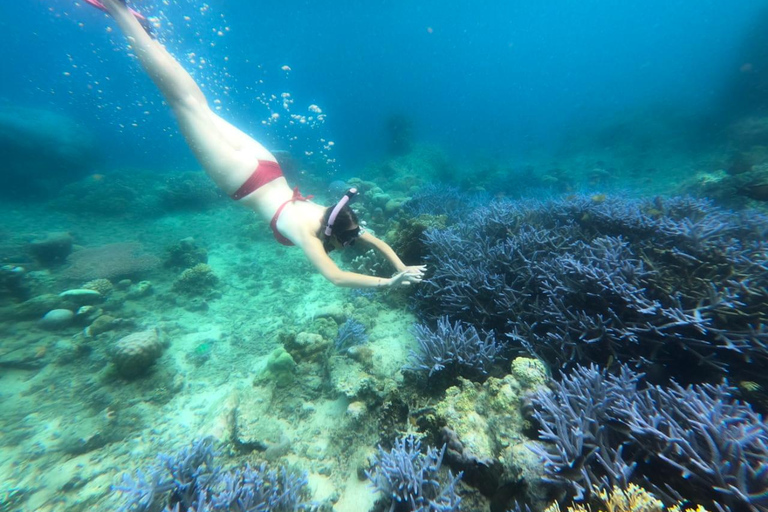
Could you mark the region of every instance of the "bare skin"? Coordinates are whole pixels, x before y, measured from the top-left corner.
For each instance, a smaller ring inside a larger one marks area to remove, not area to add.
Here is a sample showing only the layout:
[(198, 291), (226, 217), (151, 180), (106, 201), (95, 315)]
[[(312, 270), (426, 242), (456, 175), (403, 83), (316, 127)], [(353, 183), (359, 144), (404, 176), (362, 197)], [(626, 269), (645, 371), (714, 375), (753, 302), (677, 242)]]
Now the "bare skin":
[[(151, 38), (121, 0), (102, 0), (104, 6), (127, 38), (142, 66), (158, 88), (173, 111), (180, 129), (192, 151), (211, 179), (228, 195), (239, 189), (257, 167), (259, 160), (276, 161), (275, 157), (260, 143), (223, 119), (211, 110), (203, 93), (193, 79), (159, 42)], [(320, 237), (325, 207), (310, 201), (289, 202), (280, 214), (277, 225), (279, 231), (301, 249), (312, 264), (321, 274), (335, 285), (345, 287), (374, 287), (408, 285), (421, 282), (425, 266), (406, 266), (388, 244), (368, 233), (360, 234), (358, 242), (379, 251), (397, 270), (391, 278), (382, 278), (344, 271), (327, 255)], [(258, 213), (268, 223), (280, 205), (291, 199), (293, 192), (283, 176), (262, 186), (238, 202)], [(343, 246), (333, 237), (332, 242), (338, 249)]]

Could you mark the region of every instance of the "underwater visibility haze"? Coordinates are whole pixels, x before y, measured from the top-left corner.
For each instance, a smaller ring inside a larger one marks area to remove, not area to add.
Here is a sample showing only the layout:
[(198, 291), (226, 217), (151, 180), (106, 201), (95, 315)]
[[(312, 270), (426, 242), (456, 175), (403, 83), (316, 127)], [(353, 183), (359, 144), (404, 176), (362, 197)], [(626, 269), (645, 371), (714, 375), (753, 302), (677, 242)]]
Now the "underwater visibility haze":
[(722, 2), (711, 0), (490, 2), (373, 0), (366, 2), (143, 0), (115, 0), (5, 0), (0, 6), (4, 62), (0, 98), (0, 511), (321, 511), (354, 512), (670, 511), (768, 512), (768, 184), (768, 1)]

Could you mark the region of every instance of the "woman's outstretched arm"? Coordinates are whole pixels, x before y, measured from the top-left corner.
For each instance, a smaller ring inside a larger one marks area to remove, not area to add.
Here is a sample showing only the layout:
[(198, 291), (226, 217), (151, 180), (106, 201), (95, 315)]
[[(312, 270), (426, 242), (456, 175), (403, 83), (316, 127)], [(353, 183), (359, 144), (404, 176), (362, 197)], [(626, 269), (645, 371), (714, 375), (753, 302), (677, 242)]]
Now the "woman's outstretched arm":
[(305, 242), (301, 247), (308, 259), (322, 275), (336, 286), (358, 288), (375, 288), (408, 285), (421, 282), (422, 271), (403, 269), (389, 278), (371, 276), (342, 270), (336, 264), (327, 254), (320, 239), (312, 237)]
[(397, 272), (408, 271), (418, 275), (421, 277), (426, 268), (426, 265), (406, 266), (392, 248), (385, 242), (370, 234), (371, 233), (363, 232), (358, 239), (358, 241), (380, 252), (393, 266)]

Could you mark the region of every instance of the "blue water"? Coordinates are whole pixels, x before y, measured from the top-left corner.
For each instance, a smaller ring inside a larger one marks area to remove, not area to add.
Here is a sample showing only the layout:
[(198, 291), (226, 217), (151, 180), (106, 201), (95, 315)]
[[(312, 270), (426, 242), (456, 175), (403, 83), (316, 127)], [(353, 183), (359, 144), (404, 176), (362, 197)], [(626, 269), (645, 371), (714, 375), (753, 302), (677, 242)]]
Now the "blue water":
[[(352, 185), (361, 191), (352, 204), (365, 231), (384, 240), (376, 255), (352, 224), (335, 241), (356, 242), (324, 259), (315, 241), (304, 242), (305, 253), (276, 243), (270, 226), (220, 192), (196, 162), (163, 99), (109, 16), (79, 0), (0, 0), (0, 47), (4, 58), (0, 100), (0, 511), (125, 510), (145, 491), (126, 474), (157, 474), (156, 455), (196, 447), (212, 457), (214, 436), (225, 470), (265, 461), (310, 473), (313, 498), (343, 512), (386, 510), (392, 494), (372, 470), (400, 435), (420, 431), (433, 465), (442, 442), (450, 442), (442, 477), (466, 472), (458, 490), (464, 511), (511, 511), (516, 499), (546, 502), (536, 471), (546, 469), (568, 499), (591, 480), (585, 470), (628, 476), (658, 492), (670, 491), (718, 510), (768, 510), (766, 391), (768, 284), (768, 0), (394, 1), (135, 0), (128, 3), (150, 17), (156, 36), (194, 77), (214, 110), (282, 156), (289, 183), (329, 207)], [(536, 433), (533, 418), (518, 415), (534, 387), (582, 366), (580, 407), (538, 415), (538, 422), (566, 418)], [(608, 385), (593, 363), (614, 374), (622, 363), (646, 374), (642, 382), (732, 386), (707, 399), (648, 397), (646, 389)], [(173, 476), (173, 485), (158, 484), (157, 510), (195, 487)], [(323, 225), (312, 206), (293, 212), (293, 224), (307, 228)], [(654, 433), (640, 421), (662, 417), (689, 433)], [(233, 473), (220, 473), (195, 500), (214, 499)], [(529, 444), (540, 433), (551, 451), (539, 452), (537, 470)], [(700, 462), (671, 441), (700, 448)], [(409, 292), (383, 288), (406, 276)], [(402, 266), (426, 264), (423, 283), (418, 268), (403, 275)], [(371, 285), (354, 292), (331, 283)], [(521, 354), (542, 360), (516, 361)]]
[[(328, 174), (351, 175), (386, 152), (384, 120), (399, 113), (411, 118), (415, 139), (445, 146), (459, 159), (523, 154), (553, 147), (568, 132), (659, 103), (696, 114), (717, 108), (728, 82), (741, 72), (739, 51), (754, 19), (768, 4), (761, 0), (743, 2), (659, 0), (631, 3), (602, 0), (534, 2), (437, 2), (375, 1), (341, 4), (334, 2), (175, 1), (137, 3), (140, 10), (159, 19), (159, 36), (203, 85), (210, 100), (218, 99), (224, 116), (272, 148), (323, 153), (321, 139), (334, 141)], [(165, 170), (198, 168), (152, 84), (127, 56), (126, 43), (104, 14), (76, 0), (3, 1), (0, 10), (5, 71), (0, 90), (0, 102), (46, 108), (69, 114), (97, 134), (108, 167)], [(279, 100), (266, 107), (258, 98), (288, 92), (293, 99), (290, 112), (307, 116), (307, 106), (317, 104), (326, 116), (324, 124), (312, 128), (261, 124), (273, 111), (285, 116)]]

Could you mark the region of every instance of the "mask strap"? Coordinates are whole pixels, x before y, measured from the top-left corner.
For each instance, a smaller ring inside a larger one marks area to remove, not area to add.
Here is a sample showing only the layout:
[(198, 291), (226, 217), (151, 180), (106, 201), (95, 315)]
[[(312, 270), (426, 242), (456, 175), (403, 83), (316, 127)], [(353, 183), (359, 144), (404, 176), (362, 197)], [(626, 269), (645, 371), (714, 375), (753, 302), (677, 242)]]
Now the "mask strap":
[(356, 188), (350, 188), (345, 194), (333, 209), (324, 232), (325, 236), (331, 236), (332, 232), (333, 225), (338, 215), (341, 210), (358, 192)]

